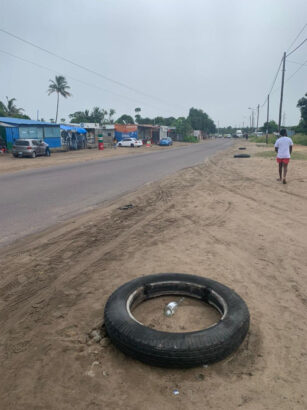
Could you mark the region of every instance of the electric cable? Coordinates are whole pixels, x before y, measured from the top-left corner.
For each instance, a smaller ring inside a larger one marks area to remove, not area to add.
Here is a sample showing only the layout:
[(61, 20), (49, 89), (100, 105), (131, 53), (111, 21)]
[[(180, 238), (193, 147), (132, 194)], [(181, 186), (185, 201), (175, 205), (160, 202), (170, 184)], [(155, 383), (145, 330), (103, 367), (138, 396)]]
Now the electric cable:
[[(171, 104), (158, 97), (145, 93), (124, 83), (117, 80), (111, 78), (92, 69), (75, 62), (67, 58), (57, 54), (51, 51), (32, 42), (24, 39), (4, 29), (0, 28), (0, 31), (14, 38), (40, 50), (51, 55), (56, 57), (77, 67), (91, 73), (117, 85), (128, 89), (134, 92), (150, 98), (158, 101), (170, 106)], [(182, 106), (179, 107), (183, 108)], [(173, 104), (176, 105), (178, 104)]]
[(288, 48), (286, 52), (288, 52), (295, 43), (296, 41), (304, 30), (306, 28), (307, 24), (307, 23), (306, 23), (296, 37)]
[(307, 40), (307, 38), (305, 38), (297, 47), (288, 54), (285, 56), (287, 57), (291, 55), (304, 44)]
[[(71, 76), (65, 74), (66, 77), (90, 87), (101, 90), (101, 91), (113, 94), (114, 95), (124, 99), (127, 99), (136, 103), (139, 105), (141, 104), (152, 108), (156, 108), (159, 106), (154, 106), (145, 102), (131, 98), (127, 96), (120, 94), (114, 92), (103, 88), (96, 85), (92, 84)], [(50, 72), (53, 72), (57, 74), (63, 74), (58, 71), (42, 65), (34, 62), (30, 60), (20, 57), (4, 50), (0, 49), (0, 52), (20, 60), (24, 62), (28, 63)]]

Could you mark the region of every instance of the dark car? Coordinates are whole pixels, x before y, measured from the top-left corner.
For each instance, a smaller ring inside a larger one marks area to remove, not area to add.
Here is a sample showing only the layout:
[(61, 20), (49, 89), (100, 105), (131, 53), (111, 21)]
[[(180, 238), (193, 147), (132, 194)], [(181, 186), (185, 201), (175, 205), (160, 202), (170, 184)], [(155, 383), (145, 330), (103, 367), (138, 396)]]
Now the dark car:
[(15, 157), (21, 157), (25, 156), (35, 158), (35, 157), (40, 155), (45, 156), (50, 156), (50, 149), (48, 144), (41, 140), (33, 139), (16, 139), (12, 148), (12, 155)]

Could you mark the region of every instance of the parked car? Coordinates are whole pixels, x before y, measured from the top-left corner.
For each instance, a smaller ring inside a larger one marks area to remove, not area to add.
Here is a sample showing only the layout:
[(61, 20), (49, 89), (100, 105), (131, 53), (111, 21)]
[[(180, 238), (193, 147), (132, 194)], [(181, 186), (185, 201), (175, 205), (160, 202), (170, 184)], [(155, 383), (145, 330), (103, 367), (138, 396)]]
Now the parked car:
[(173, 144), (173, 142), (171, 138), (169, 137), (164, 137), (166, 138), (162, 138), (159, 142), (159, 145), (162, 146), (169, 146)]
[(26, 156), (34, 158), (37, 156), (41, 155), (46, 156), (50, 156), (50, 149), (48, 144), (41, 140), (33, 139), (16, 139), (12, 148), (12, 155), (15, 157), (21, 157)]
[(125, 137), (117, 143), (117, 146), (120, 147), (139, 147), (143, 145), (143, 144), (142, 140), (139, 140), (135, 138), (131, 138)]

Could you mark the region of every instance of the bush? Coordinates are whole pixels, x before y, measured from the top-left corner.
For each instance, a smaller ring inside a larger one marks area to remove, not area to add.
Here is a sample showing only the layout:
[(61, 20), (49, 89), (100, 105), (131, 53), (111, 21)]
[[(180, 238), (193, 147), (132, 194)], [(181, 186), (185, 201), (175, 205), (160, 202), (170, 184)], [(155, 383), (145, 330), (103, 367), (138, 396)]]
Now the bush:
[[(307, 146), (307, 135), (305, 134), (297, 134), (291, 137), (291, 140), (292, 138), (294, 144)], [(260, 137), (253, 136), (249, 137), (250, 141), (258, 143), (265, 143), (266, 141), (266, 137), (265, 135)], [(274, 145), (277, 138), (275, 135), (271, 134), (269, 134), (268, 139), (268, 144), (270, 145)]]
[(193, 136), (187, 136), (183, 138), (183, 142), (199, 143), (197, 142), (199, 142), (197, 137)]

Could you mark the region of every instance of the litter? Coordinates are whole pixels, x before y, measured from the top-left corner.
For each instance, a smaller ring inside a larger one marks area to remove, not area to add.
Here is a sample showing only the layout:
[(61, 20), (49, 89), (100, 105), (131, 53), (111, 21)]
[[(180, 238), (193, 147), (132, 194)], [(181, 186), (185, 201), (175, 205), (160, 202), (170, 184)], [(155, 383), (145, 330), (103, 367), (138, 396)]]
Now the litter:
[(184, 299), (184, 297), (182, 297), (178, 302), (174, 301), (170, 302), (165, 306), (164, 311), (165, 316), (169, 317), (174, 315), (179, 305)]
[(173, 392), (174, 395), (179, 395), (179, 390), (178, 389), (174, 389)]
[(126, 204), (128, 205), (123, 205), (125, 206), (118, 208), (121, 210), (125, 210), (133, 208), (133, 204)]

